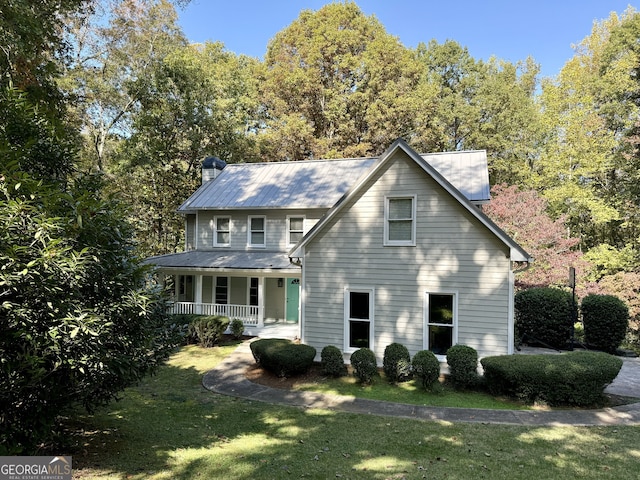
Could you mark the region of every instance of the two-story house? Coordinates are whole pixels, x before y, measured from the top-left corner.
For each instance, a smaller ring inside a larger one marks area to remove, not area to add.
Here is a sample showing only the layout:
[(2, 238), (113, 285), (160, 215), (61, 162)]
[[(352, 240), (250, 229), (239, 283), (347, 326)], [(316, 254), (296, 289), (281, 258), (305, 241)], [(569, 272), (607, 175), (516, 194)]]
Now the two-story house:
[(513, 352), (513, 296), (514, 270), (531, 257), (481, 211), (481, 205), (489, 201), (489, 182), (485, 151), (454, 152), (420, 155), (399, 138), (379, 158), (238, 164), (226, 165), (218, 160), (204, 162), (202, 186), (178, 209), (186, 218), (186, 251), (149, 259), (161, 272), (175, 279), (175, 312), (225, 315), (242, 319), (249, 328), (271, 321), (298, 322), (300, 340), (321, 350), (325, 345), (336, 345), (346, 354), (366, 345), (381, 358), (387, 344), (400, 341), (413, 353), (427, 348), (442, 356), (450, 346), (459, 342), (476, 348), (481, 356)]

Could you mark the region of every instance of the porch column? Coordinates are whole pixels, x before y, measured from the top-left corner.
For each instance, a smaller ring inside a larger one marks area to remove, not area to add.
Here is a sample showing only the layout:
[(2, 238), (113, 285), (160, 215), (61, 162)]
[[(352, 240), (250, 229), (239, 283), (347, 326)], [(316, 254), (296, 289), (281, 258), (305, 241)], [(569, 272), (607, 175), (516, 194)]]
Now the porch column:
[(264, 277), (258, 277), (258, 327), (264, 327)]
[(195, 275), (194, 290), (194, 312), (197, 314), (202, 314), (202, 293), (203, 275)]

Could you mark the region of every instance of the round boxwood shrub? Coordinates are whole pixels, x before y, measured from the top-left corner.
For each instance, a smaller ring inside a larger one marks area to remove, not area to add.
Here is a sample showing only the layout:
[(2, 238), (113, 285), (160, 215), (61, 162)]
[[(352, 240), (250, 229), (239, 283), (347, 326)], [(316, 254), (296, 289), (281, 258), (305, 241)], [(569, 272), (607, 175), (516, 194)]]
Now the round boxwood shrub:
[(525, 337), (527, 343), (544, 345), (559, 349), (565, 347), (570, 337), (571, 317), (572, 298), (570, 293), (556, 288), (544, 287), (528, 289), (518, 292), (515, 296), (515, 321), (516, 333), (519, 338)]
[(361, 383), (366, 384), (371, 383), (372, 379), (378, 374), (377, 365), (377, 361), (374, 352), (368, 348), (362, 347), (351, 354), (350, 361), (355, 375)]
[(195, 336), (199, 344), (204, 347), (212, 347), (218, 342), (228, 327), (230, 322), (229, 318), (224, 316), (199, 316), (193, 320), (192, 327)]
[(455, 386), (461, 388), (473, 388), (479, 383), (479, 377), (477, 372), (478, 360), (478, 355), (476, 350), (469, 346), (457, 344), (447, 350), (446, 358), (449, 368), (449, 377)]
[(244, 332), (245, 328), (244, 324), (241, 319), (236, 318), (231, 321), (230, 328), (231, 332), (234, 337), (234, 338), (239, 339), (241, 338)]
[(339, 348), (333, 345), (326, 345), (321, 352), (321, 363), (323, 374), (334, 377), (341, 377), (347, 375), (347, 370), (342, 353)]
[(421, 350), (415, 354), (411, 363), (412, 367), (413, 375), (419, 379), (422, 386), (426, 389), (431, 389), (438, 380), (440, 375), (440, 363), (433, 352), (426, 350)]
[(625, 303), (617, 297), (610, 295), (600, 295), (590, 294), (583, 299), (581, 303), (581, 310), (584, 327), (585, 340), (590, 347), (610, 353), (615, 353), (620, 344), (624, 339), (628, 329), (629, 321), (629, 310)]
[(316, 349), (308, 345), (294, 343), (286, 339), (259, 339), (249, 345), (255, 360), (264, 368), (281, 377), (292, 376), (304, 373), (310, 368), (313, 363), (316, 353)]
[(394, 383), (403, 382), (409, 380), (411, 376), (411, 363), (409, 351), (405, 346), (399, 343), (390, 343), (385, 349), (383, 357), (383, 370), (389, 382)]

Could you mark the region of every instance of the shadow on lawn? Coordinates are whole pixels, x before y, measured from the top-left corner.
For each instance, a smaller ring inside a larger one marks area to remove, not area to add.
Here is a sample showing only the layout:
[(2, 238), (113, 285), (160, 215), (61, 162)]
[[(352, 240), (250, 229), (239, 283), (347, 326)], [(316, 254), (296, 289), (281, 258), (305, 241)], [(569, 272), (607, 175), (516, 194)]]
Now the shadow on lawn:
[[(74, 466), (74, 478), (190, 479), (201, 478), (253, 479), (258, 478), (469, 478), (475, 477), (529, 479), (534, 471), (541, 478), (622, 478), (636, 469), (640, 429), (632, 427), (567, 428), (435, 423), (276, 406), (213, 394), (201, 386), (203, 367), (168, 365), (161, 368), (157, 375), (126, 391), (123, 399), (91, 415), (80, 413), (68, 422)], [(199, 355), (196, 349), (185, 355)]]

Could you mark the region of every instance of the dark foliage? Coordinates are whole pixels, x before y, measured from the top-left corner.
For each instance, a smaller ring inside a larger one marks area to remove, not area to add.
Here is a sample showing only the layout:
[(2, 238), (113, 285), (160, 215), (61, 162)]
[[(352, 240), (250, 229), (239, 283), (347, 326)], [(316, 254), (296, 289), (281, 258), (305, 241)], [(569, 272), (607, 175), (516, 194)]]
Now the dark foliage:
[(585, 297), (581, 303), (581, 310), (586, 342), (590, 347), (610, 353), (615, 353), (617, 349), (625, 338), (629, 325), (629, 310), (625, 303), (617, 297), (610, 295), (598, 295), (592, 294)]
[(403, 345), (399, 343), (393, 343), (388, 345), (385, 349), (383, 357), (383, 370), (389, 382), (396, 383), (409, 380), (411, 376), (411, 361), (408, 349)]
[(575, 351), (557, 355), (508, 355), (482, 358), (481, 363), (484, 369), (484, 379), (490, 393), (511, 396), (529, 403), (540, 401), (553, 405), (565, 405), (588, 406), (596, 405), (602, 400), (603, 390), (617, 375), (623, 362), (618, 358), (602, 352), (584, 351)]
[(528, 343), (544, 345), (559, 349), (565, 347), (570, 337), (572, 299), (570, 293), (556, 288), (541, 287), (528, 289), (518, 292), (515, 297), (515, 317), (516, 335)]
[(245, 327), (243, 322), (239, 319), (236, 318), (231, 321), (230, 328), (232, 334), (236, 339), (240, 339), (244, 333)]
[(341, 377), (347, 375), (347, 369), (345, 364), (343, 355), (339, 348), (333, 345), (326, 345), (321, 352), (321, 363), (323, 374), (334, 377)]
[(428, 390), (434, 386), (438, 380), (440, 375), (440, 363), (434, 353), (428, 350), (421, 350), (415, 354), (411, 363), (414, 376), (420, 379), (421, 385)]
[(476, 350), (469, 346), (457, 344), (449, 348), (446, 354), (447, 363), (450, 371), (449, 378), (457, 388), (474, 388), (479, 382), (479, 376), (477, 372), (478, 362), (478, 355)]
[(378, 375), (377, 360), (373, 351), (368, 348), (361, 348), (352, 353), (350, 360), (354, 373), (354, 375), (361, 383), (366, 384), (371, 383), (374, 377)]
[(255, 360), (264, 368), (281, 377), (292, 376), (304, 373), (310, 368), (313, 363), (316, 353), (315, 348), (304, 344), (297, 344), (285, 339), (260, 339), (251, 343), (250, 347)]

